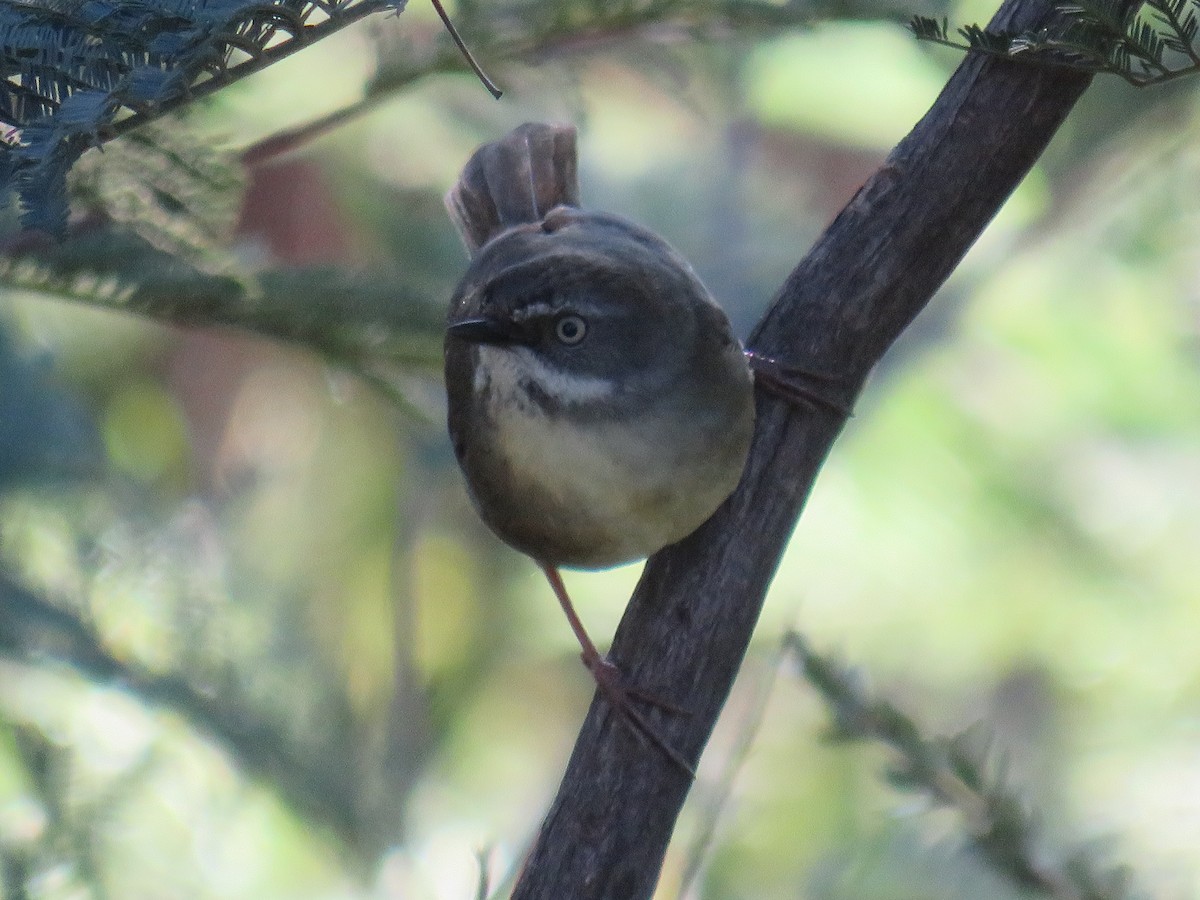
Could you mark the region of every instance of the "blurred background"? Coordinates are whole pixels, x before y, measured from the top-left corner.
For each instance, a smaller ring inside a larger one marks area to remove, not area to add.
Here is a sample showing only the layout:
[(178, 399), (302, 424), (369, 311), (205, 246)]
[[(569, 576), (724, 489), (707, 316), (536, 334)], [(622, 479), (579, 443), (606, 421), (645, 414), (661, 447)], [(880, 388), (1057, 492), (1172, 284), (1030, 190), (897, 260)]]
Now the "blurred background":
[[(546, 5), (460, 6), (460, 28), (506, 96), (496, 103), (469, 74), (432, 72), (446, 41), (430, 8), (365, 22), (221, 93), (189, 114), (185, 125), (212, 154), (236, 152), (358, 101), (367, 83), (386, 83), (367, 109), (292, 151), (235, 171), (231, 257), (238, 277), (318, 265), (374, 277), (410, 302), (412, 353), (384, 385), (313, 349), (228, 328), (188, 328), (11, 289), (0, 307), (0, 704), (0, 853), (6, 898), (468, 898), (506, 886), (552, 797), (593, 690), (568, 627), (534, 565), (490, 536), (471, 511), (444, 432), (436, 323), (466, 260), (440, 201), (474, 147), (529, 119), (578, 124), (583, 202), (649, 224), (689, 257), (745, 336), (813, 239), (931, 103), (959, 58), (914, 41), (898, 22), (911, 13), (985, 21), (988, 5), (914, 6), (778, 7), (779, 21), (738, 24), (675, 3), (629, 27), (583, 3), (550, 22)], [(661, 898), (1013, 898), (1023, 896), (964, 849), (960, 823), (885, 783), (889, 750), (827, 742), (828, 711), (779, 653), (788, 628), (847, 661), (934, 736), (978, 725), (993, 734), (1009, 780), (1033, 799), (1050, 856), (1082, 843), (1131, 866), (1150, 896), (1190, 898), (1200, 882), (1200, 245), (1199, 87), (1191, 79), (1140, 92), (1111, 77), (1097, 80), (1045, 156), (933, 303), (878, 369), (824, 470), (779, 572), (741, 678), (702, 765), (662, 878)], [(641, 566), (567, 578), (590, 632), (606, 645)], [(342, 296), (325, 292), (312, 308), (336, 327)], [(124, 138), (94, 156), (120, 162)]]

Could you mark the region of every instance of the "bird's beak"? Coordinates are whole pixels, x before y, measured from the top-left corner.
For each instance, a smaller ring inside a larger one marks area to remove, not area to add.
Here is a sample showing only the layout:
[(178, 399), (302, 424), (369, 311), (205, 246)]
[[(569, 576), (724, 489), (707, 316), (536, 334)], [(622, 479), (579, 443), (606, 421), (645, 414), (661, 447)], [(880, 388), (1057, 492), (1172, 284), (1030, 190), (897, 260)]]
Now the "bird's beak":
[(529, 334), (521, 325), (508, 319), (480, 318), (472, 318), (450, 323), (447, 327), (448, 334), (471, 343), (499, 345), (521, 344), (529, 342)]

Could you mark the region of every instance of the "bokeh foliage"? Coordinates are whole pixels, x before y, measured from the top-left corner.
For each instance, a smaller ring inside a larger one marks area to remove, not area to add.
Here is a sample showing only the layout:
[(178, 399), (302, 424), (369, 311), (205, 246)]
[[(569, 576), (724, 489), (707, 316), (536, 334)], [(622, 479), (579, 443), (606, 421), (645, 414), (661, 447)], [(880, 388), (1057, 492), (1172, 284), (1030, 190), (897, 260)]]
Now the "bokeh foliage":
[[(133, 132), (81, 161), (74, 187), (79, 226), (67, 244), (14, 243), (0, 264), (5, 299), (0, 364), (0, 855), (6, 897), (468, 897), (482, 856), (495, 887), (516, 864), (553, 789), (591, 690), (569, 633), (530, 564), (489, 537), (469, 509), (439, 421), (438, 318), (464, 260), (439, 201), (473, 146), (528, 118), (565, 119), (580, 124), (584, 202), (647, 222), (686, 252), (745, 332), (808, 243), (934, 95), (956, 57), (912, 42), (891, 19), (911, 10), (867, 5), (460, 3), (457, 23), (506, 96), (498, 105), (467, 75), (426, 8), (361, 26), (219, 94), (156, 137)], [(1200, 437), (1195, 228), (1198, 157), (1186, 138), (1200, 110), (1192, 85), (1139, 93), (1114, 81), (1096, 85), (1035, 173), (877, 375), (823, 475), (782, 567), (744, 678), (710, 749), (663, 877), (664, 898), (1030, 897), (975, 851), (961, 821), (880, 777), (897, 763), (885, 748), (825, 742), (831, 712), (779, 654), (781, 636), (795, 627), (817, 648), (835, 648), (930, 736), (989, 732), (1006, 780), (1035, 804), (1043, 862), (1067, 861), (1082, 842), (1120, 838), (1094, 855), (1130, 864), (1153, 897), (1188, 897), (1199, 880), (1195, 739)], [(571, 578), (587, 624), (600, 637), (614, 625), (637, 569)], [(335, 121), (299, 153), (239, 167), (239, 153), (286, 128)], [(153, 162), (184, 159), (190, 182)], [(815, 15), (857, 20), (800, 28)]]

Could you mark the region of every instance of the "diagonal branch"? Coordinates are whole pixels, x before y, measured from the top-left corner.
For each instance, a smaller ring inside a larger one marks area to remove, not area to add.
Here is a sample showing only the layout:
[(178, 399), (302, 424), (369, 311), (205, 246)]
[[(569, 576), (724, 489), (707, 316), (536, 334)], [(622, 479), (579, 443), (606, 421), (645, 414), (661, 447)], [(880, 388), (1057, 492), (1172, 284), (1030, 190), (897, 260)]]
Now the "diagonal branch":
[[(885, 351), (930, 299), (1034, 163), (1092, 78), (1063, 68), (1038, 68), (972, 54), (962, 63), (930, 111), (847, 206), (792, 273), (750, 341), (758, 353), (809, 369), (839, 375), (852, 398)], [(774, 571), (818, 471), (843, 423), (832, 412), (791, 407), (775, 397), (760, 396), (755, 440), (741, 486), (709, 522), (686, 540), (657, 554), (648, 564), (615, 637), (611, 657), (632, 680), (692, 712), (688, 717), (649, 712), (661, 734), (688, 759), (698, 759), (726, 699), (747, 648)], [(561, 786), (513, 896), (525, 900), (650, 898), (690, 780), (663, 755), (648, 750), (615, 721), (603, 701), (594, 700)], [(991, 25), (1001, 29), (1036, 29), (1054, 12), (1048, 0), (1007, 0)]]

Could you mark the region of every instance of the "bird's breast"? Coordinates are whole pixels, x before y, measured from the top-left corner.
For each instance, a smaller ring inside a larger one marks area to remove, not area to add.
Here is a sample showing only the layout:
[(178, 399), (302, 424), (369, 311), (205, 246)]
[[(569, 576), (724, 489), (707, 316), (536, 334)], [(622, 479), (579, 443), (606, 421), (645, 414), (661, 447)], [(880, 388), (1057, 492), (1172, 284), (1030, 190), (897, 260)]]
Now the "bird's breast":
[(487, 427), (475, 429), (479, 446), (472, 447), (469, 434), (462, 462), (484, 520), (507, 542), (541, 561), (585, 568), (602, 568), (644, 557), (692, 532), (732, 490), (740, 476), (749, 431), (738, 423), (707, 423), (697, 416), (693, 426), (675, 416), (665, 418), (656, 404), (632, 404), (613, 415), (612, 403), (628, 404), (611, 381), (550, 370), (530, 349), (480, 347), (473, 385), (477, 411)]

